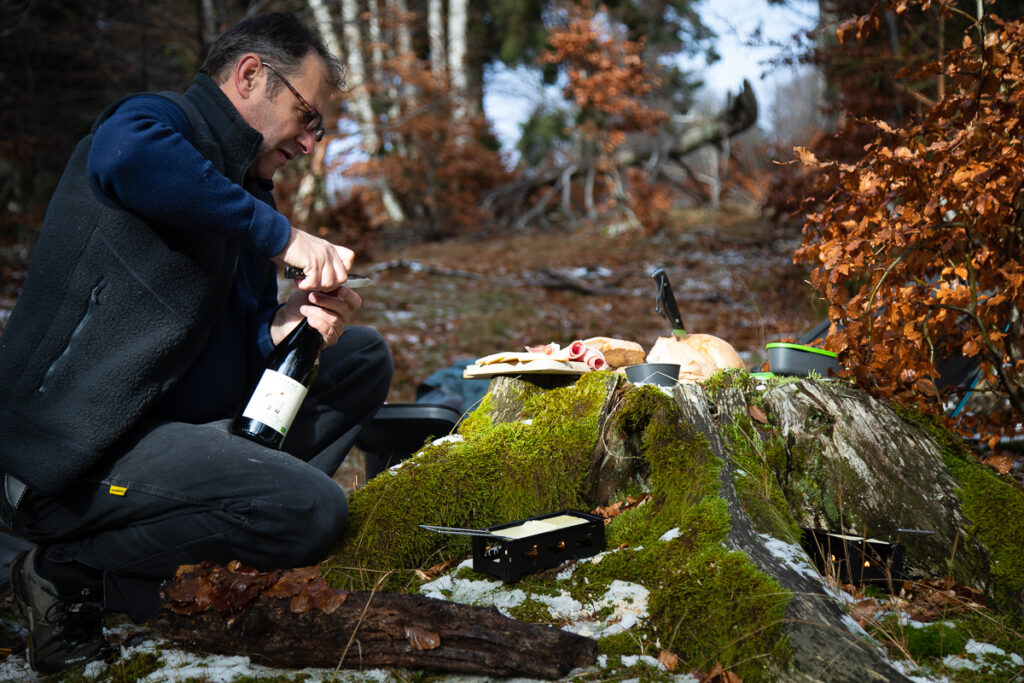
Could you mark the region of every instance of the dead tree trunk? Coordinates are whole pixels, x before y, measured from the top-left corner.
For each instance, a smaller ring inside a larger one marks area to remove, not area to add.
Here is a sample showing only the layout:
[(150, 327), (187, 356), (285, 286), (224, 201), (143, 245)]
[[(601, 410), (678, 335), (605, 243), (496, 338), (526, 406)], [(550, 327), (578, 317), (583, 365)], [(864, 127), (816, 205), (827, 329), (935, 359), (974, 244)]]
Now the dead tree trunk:
[(740, 392), (724, 393), (717, 397), (718, 411), (713, 411), (703, 391), (695, 385), (680, 385), (675, 397), (684, 421), (697, 427), (708, 441), (713, 451), (725, 465), (721, 470), (721, 492), (728, 504), (732, 522), (728, 545), (749, 556), (760, 569), (774, 578), (793, 595), (786, 609), (786, 630), (793, 652), (792, 671), (793, 680), (859, 683), (863, 681), (904, 681), (909, 680), (893, 668), (869, 642), (864, 631), (851, 630), (852, 620), (822, 581), (779, 559), (767, 547), (768, 538), (757, 533), (751, 519), (738, 499), (733, 482), (734, 467), (725, 444), (719, 433), (719, 421), (729, 421), (737, 414), (747, 414), (747, 405)]
[[(687, 167), (681, 162), (686, 155), (706, 145), (719, 145), (724, 141), (748, 129), (756, 123), (758, 112), (757, 100), (751, 85), (745, 80), (742, 89), (735, 95), (730, 95), (724, 109), (716, 116), (690, 123), (678, 130), (667, 129), (659, 135), (634, 135), (614, 152), (612, 160), (615, 168), (646, 165), (672, 180), (679, 170), (665, 164), (671, 162)], [(567, 192), (572, 182), (582, 178), (587, 188), (592, 187), (597, 158), (575, 158), (563, 166), (543, 170), (527, 178), (505, 185), (486, 194), (482, 201), (482, 207), (497, 217), (517, 216), (513, 227), (523, 230), (530, 221), (543, 219), (545, 213), (553, 208), (552, 200), (560, 190)], [(585, 194), (587, 213), (591, 208), (592, 192), (588, 189)]]
[(163, 611), (153, 625), (166, 638), (209, 652), (247, 655), (259, 663), (281, 667), (323, 667), (353, 669), (402, 667), (489, 675), (558, 678), (577, 667), (589, 665), (596, 659), (596, 640), (552, 628), (524, 623), (506, 617), (494, 608), (480, 608), (408, 594), (352, 592), (327, 588), (316, 567), (261, 573), (234, 563), (227, 568), (209, 564), (183, 567), (176, 578), (163, 587)]
[(678, 161), (690, 153), (706, 145), (716, 145), (748, 129), (756, 123), (758, 112), (756, 96), (749, 82), (745, 80), (742, 89), (735, 95), (730, 95), (725, 108), (715, 117), (693, 122), (674, 134), (668, 133), (658, 136), (637, 136), (617, 150), (614, 156), (616, 163), (622, 167), (644, 163), (654, 155)]

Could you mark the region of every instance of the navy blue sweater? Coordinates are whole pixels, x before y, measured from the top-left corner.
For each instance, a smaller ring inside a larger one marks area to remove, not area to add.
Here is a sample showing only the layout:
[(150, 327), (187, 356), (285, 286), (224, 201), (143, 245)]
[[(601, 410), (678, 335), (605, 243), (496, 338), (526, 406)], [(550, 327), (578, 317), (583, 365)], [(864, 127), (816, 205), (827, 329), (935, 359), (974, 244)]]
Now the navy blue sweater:
[(125, 100), (95, 131), (88, 157), (88, 174), (96, 190), (105, 198), (145, 219), (187, 230), (218, 232), (241, 240), (242, 246), (233, 287), (227, 304), (197, 360), (156, 406), (155, 413), (168, 419), (199, 423), (232, 416), (238, 409), (246, 387), (273, 346), (268, 328), (278, 306), (276, 280), (260, 285), (260, 261), (278, 254), (285, 246), (291, 228), (286, 218), (242, 187), (223, 176), (192, 146), (192, 130), (183, 112), (167, 98), (151, 95), (140, 95)]

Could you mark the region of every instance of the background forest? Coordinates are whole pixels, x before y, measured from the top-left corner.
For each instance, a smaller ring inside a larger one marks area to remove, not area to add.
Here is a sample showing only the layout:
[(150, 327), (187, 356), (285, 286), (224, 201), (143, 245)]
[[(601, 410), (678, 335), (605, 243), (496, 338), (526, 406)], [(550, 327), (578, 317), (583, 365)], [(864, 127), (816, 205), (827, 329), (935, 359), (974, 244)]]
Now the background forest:
[[(847, 375), (873, 392), (936, 414), (948, 413), (969, 393), (989, 399), (982, 408), (956, 411), (959, 429), (992, 445), (1018, 432), (1024, 407), (1021, 342), (1024, 271), (1020, 262), (1022, 152), (1019, 131), (1021, 2), (824, 0), (792, 3), (793, 12), (817, 14), (817, 25), (777, 48), (774, 98), (760, 103), (743, 83), (711, 84), (732, 94), (722, 102), (702, 94), (697, 63), (716, 60), (717, 38), (702, 18), (716, 3), (688, 0), (530, 1), (512, 0), (190, 0), (129, 1), (7, 0), (0, 6), (0, 202), (0, 330), (15, 300), (47, 202), (72, 147), (106, 105), (133, 91), (186, 88), (212, 37), (247, 14), (291, 8), (313, 24), (348, 66), (348, 90), (337, 100), (324, 145), (277, 180), (278, 206), (298, 225), (357, 249), (361, 269), (374, 272), (382, 285), (367, 302), (364, 321), (387, 332), (399, 371), (392, 400), (411, 400), (424, 376), (457, 360), (504, 348), (604, 334), (649, 343), (665, 329), (654, 313), (650, 270), (664, 265), (675, 281), (690, 329), (718, 334), (733, 343), (753, 368), (762, 364), (764, 342), (798, 337), (826, 317), (832, 323), (824, 345), (839, 353)], [(516, 150), (502, 149), (483, 104), (488, 78), (498, 69), (530, 69), (559, 94), (538, 104), (524, 123)], [(944, 382), (945, 362), (963, 360), (981, 370), (966, 382)]]

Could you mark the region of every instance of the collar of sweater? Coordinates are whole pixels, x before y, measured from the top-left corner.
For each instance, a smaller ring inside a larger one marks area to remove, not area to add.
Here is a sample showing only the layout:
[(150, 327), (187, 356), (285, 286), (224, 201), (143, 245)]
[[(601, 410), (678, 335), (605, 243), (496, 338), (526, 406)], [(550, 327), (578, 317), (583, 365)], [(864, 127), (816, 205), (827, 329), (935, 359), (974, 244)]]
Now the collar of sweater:
[[(250, 126), (241, 116), (227, 97), (210, 77), (202, 72), (195, 76), (193, 85), (183, 94), (193, 102), (209, 125), (224, 154), (225, 164), (225, 175), (234, 182), (243, 185), (247, 185), (245, 174), (256, 157), (263, 140), (262, 134)], [(263, 181), (258, 183), (266, 192), (273, 188), (271, 181)]]

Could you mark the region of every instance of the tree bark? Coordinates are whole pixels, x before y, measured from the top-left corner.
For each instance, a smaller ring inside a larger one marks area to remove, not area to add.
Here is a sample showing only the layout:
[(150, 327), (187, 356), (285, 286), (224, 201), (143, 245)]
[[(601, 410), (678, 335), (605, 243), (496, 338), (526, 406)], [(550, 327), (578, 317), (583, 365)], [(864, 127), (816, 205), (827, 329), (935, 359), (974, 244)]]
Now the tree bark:
[[(358, 0), (342, 0), (341, 5), (347, 54), (348, 78), (354, 112), (358, 121), (363, 144), (369, 154), (374, 157), (380, 150), (380, 140), (373, 111), (370, 94), (367, 88), (366, 73), (362, 51), (364, 47), (360, 30)], [(404, 222), (404, 212), (384, 178), (378, 178), (378, 186), (385, 209), (393, 223), (400, 224)]]
[(861, 683), (865, 681), (908, 681), (870, 643), (866, 633), (855, 624), (834, 596), (827, 591), (824, 582), (778, 558), (767, 547), (768, 538), (756, 532), (750, 517), (738, 499), (733, 482), (734, 466), (719, 431), (719, 424), (730, 422), (737, 413), (748, 414), (746, 401), (739, 392), (726, 391), (716, 396), (717, 412), (713, 411), (703, 391), (696, 384), (677, 385), (675, 400), (684, 421), (696, 427), (708, 441), (714, 453), (723, 463), (720, 475), (721, 493), (728, 503), (731, 523), (728, 546), (745, 554), (764, 572), (771, 576), (793, 595), (786, 608), (786, 632), (792, 649), (791, 680)]
[(428, 0), (427, 27), (430, 51), (430, 64), (435, 78), (443, 82), (447, 77), (446, 73), (447, 59), (445, 45), (445, 36), (442, 0)]
[(757, 122), (758, 106), (756, 96), (749, 82), (745, 80), (742, 89), (735, 95), (729, 96), (725, 107), (717, 116), (688, 124), (679, 131), (659, 136), (634, 136), (614, 154), (616, 164), (623, 166), (637, 165), (644, 162), (655, 154), (661, 154), (670, 159), (678, 160), (695, 150), (709, 144), (717, 144), (748, 129)]
[(323, 667), (353, 669), (402, 667), (490, 675), (559, 678), (575, 668), (592, 664), (597, 656), (595, 640), (554, 628), (527, 624), (504, 616), (494, 608), (480, 608), (415, 595), (327, 589), (316, 567), (280, 572), (261, 573), (234, 563), (225, 568), (209, 564), (186, 566), (162, 588), (163, 610), (152, 624), (165, 638), (209, 652), (247, 655), (259, 663), (281, 667)]
[(449, 0), (448, 31), (448, 70), (454, 104), (453, 109), (453, 118), (457, 122), (465, 118), (468, 112), (468, 67), (466, 59), (467, 45), (468, 11), (468, 0)]
[(342, 56), (341, 46), (336, 33), (334, 29), (329, 10), (322, 0), (307, 0), (313, 14), (315, 25), (320, 36), (329, 51), (340, 59)]
[[(379, 0), (368, 0), (367, 8), (368, 20), (368, 32), (370, 44), (372, 76), (375, 83), (382, 85), (384, 80), (383, 61), (383, 39), (381, 25), (381, 17)], [(393, 88), (389, 85), (389, 96), (393, 93)]]
[[(773, 387), (764, 393), (765, 410), (772, 416), (772, 426), (789, 444), (795, 470), (801, 452), (815, 452), (821, 467), (808, 474), (819, 482), (829, 478), (842, 484), (824, 486), (820, 499), (807, 498), (796, 512), (801, 526), (902, 541), (897, 532), (901, 527), (935, 530), (925, 543), (905, 543), (906, 569), (913, 577), (947, 576), (951, 572), (961, 583), (987, 588), (986, 551), (973, 541), (956, 495), (957, 484), (946, 468), (935, 441), (919, 427), (900, 418), (888, 406), (848, 386), (808, 381), (798, 381)], [(864, 630), (855, 623), (806, 555), (798, 567), (773, 553), (774, 538), (757, 531), (733, 484), (736, 467), (730, 450), (737, 446), (722, 439), (723, 430), (741, 416), (749, 418), (749, 405), (740, 389), (719, 389), (712, 404), (699, 384), (678, 384), (673, 395), (682, 422), (699, 430), (722, 465), (720, 472), (720, 495), (727, 501), (731, 522), (727, 546), (747, 555), (758, 568), (776, 580), (792, 596), (786, 608), (785, 630), (792, 653), (791, 678), (803, 681), (903, 681), (908, 680), (890, 665)], [(648, 475), (638, 433), (607, 428), (620, 422), (613, 416), (605, 421), (606, 428), (590, 469), (591, 500), (600, 505), (631, 482), (643, 482)], [(518, 391), (513, 383), (503, 382), (500, 392), (492, 393), (491, 415), (514, 415)], [(843, 513), (838, 521), (828, 509)]]
[[(897, 415), (889, 406), (845, 384), (799, 380), (775, 385), (757, 393), (758, 410), (748, 405), (748, 395), (732, 384), (716, 390), (712, 398), (697, 384), (676, 384), (668, 410), (678, 410), (678, 421), (695, 430), (686, 445), (668, 448), (697, 448), (719, 464), (718, 491), (730, 514), (725, 546), (746, 555), (757, 569), (774, 579), (789, 596), (783, 627), (791, 658), (785, 676), (796, 681), (905, 681), (866, 632), (853, 621), (807, 555), (789, 542), (798, 555), (779, 553), (780, 540), (762, 532), (765, 513), (748, 513), (749, 491), (742, 498), (736, 487), (741, 449), (781, 443), (787, 462), (765, 470), (787, 494), (784, 505), (801, 526), (889, 540), (907, 527), (933, 531), (926, 544), (905, 543), (905, 569), (915, 578), (954, 576), (961, 583), (989, 588), (989, 548), (983, 547), (959, 506), (958, 483), (947, 468), (939, 444), (922, 427)], [(559, 676), (595, 660), (594, 642), (551, 628), (522, 625), (491, 610), (451, 604), (416, 596), (328, 590), (316, 569), (252, 576), (229, 566), (234, 573), (218, 583), (231, 589), (207, 588), (190, 567), (166, 590), (159, 630), (172, 639), (197, 643), (204, 649), (243, 654), (280, 666), (411, 667), (500, 675)], [(646, 403), (629, 400), (629, 392), (658, 390), (624, 384), (618, 375), (605, 376), (599, 418), (585, 486), (592, 506), (605, 505), (615, 492), (637, 488), (651, 490), (650, 458), (670, 455), (645, 442), (648, 427), (638, 413), (620, 413), (627, 406)], [(491, 383), (487, 414), (494, 425), (524, 420), (526, 401), (535, 401), (540, 393), (576, 382), (568, 375), (499, 376)], [(376, 491), (377, 500), (387, 500), (388, 488)], [(392, 521), (387, 534), (403, 533)]]

